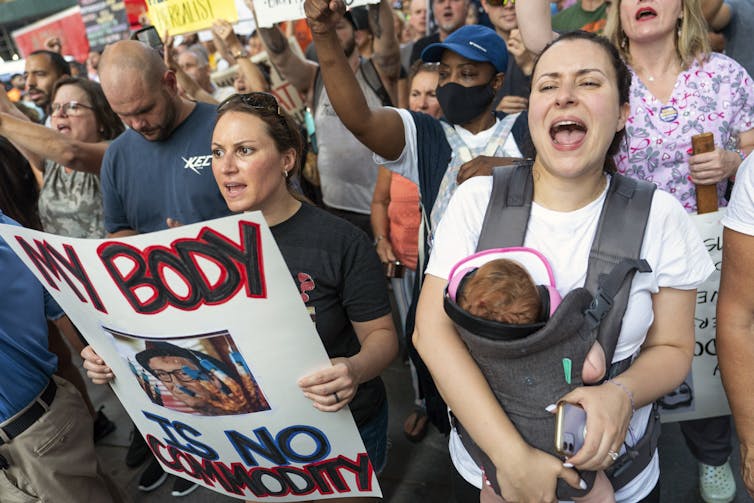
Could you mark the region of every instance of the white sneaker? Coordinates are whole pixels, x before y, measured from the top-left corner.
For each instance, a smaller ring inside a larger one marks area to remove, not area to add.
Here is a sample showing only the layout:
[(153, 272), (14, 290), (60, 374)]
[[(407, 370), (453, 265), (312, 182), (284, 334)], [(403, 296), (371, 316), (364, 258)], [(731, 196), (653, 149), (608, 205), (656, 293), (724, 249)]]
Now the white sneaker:
[(699, 463), (699, 484), (701, 496), (704, 502), (709, 503), (729, 503), (734, 500), (736, 493), (736, 485), (729, 461), (726, 461), (723, 465), (717, 466), (713, 466)]

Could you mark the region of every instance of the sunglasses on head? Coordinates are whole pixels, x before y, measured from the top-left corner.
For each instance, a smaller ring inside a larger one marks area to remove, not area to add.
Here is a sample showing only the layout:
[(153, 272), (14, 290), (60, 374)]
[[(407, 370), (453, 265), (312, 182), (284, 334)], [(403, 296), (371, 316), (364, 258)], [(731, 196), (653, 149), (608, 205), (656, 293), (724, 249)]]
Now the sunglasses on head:
[(515, 6), (516, 0), (486, 0), (488, 5), (492, 7), (505, 7), (509, 5), (511, 6)]
[(274, 95), (264, 92), (253, 92), (246, 94), (235, 94), (230, 96), (217, 106), (217, 111), (221, 112), (230, 105), (241, 103), (251, 108), (278, 115), (282, 114), (277, 100)]

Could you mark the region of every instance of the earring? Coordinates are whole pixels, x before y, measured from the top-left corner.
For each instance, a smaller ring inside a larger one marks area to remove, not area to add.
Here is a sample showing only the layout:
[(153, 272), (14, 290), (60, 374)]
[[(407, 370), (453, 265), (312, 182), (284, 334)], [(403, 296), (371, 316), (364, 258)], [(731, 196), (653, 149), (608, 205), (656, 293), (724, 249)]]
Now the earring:
[(287, 170), (283, 170), (282, 175), (284, 179), (287, 179), (288, 175), (288, 171)]
[(621, 49), (624, 51), (627, 49), (628, 39), (624, 32), (621, 37), (620, 44)]

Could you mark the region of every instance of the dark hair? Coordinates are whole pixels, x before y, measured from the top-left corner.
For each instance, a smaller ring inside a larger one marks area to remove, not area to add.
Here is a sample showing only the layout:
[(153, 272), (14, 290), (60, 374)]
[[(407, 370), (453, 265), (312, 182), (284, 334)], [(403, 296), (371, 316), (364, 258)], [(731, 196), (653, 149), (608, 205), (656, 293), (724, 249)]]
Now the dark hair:
[(154, 371), (149, 364), (150, 359), (157, 357), (177, 357), (189, 360), (199, 368), (206, 372), (207, 369), (201, 366), (199, 359), (206, 359), (228, 376), (235, 378), (236, 373), (232, 370), (223, 362), (211, 356), (204, 353), (187, 349), (167, 342), (159, 341), (149, 342), (146, 345), (146, 349), (136, 354), (135, 357), (139, 364), (151, 373)]
[(43, 230), (39, 216), (37, 204), (39, 193), (38, 186), (28, 160), (4, 137), (0, 136), (0, 210), (5, 214), (25, 227), (37, 230)]
[[(282, 153), (290, 149), (294, 150), (296, 157), (294, 166), (288, 173), (286, 180), (286, 186), (293, 197), (301, 201), (308, 201), (294, 187), (291, 182), (301, 169), (304, 143), (300, 128), (295, 122), (279, 105), (276, 98), (270, 93), (255, 92), (246, 94), (234, 94), (218, 106), (218, 112), (216, 124), (222, 116), (229, 112), (240, 112), (254, 115), (264, 122), (268, 133), (273, 140), (278, 151)], [(257, 98), (261, 102), (254, 102)]]
[(46, 55), (49, 59), (52, 65), (60, 76), (65, 75), (71, 75), (71, 71), (69, 63), (57, 52), (42, 49), (31, 52), (28, 56), (42, 55)]
[[(632, 77), (628, 68), (621, 58), (617, 49), (607, 38), (593, 33), (579, 30), (563, 34), (546, 45), (535, 61), (532, 73), (533, 76), (535, 72), (542, 55), (555, 45), (561, 42), (573, 40), (585, 40), (594, 43), (603, 49), (608, 56), (615, 72), (620, 106), (629, 103), (629, 98)], [(617, 171), (613, 158), (618, 151), (621, 142), (625, 135), (625, 127), (615, 133), (614, 137), (607, 151), (603, 169), (607, 173), (613, 174)]]
[(107, 101), (105, 96), (99, 83), (86, 79), (78, 77), (63, 77), (54, 84), (51, 95), (51, 100), (53, 99), (60, 88), (67, 85), (73, 85), (85, 92), (91, 102), (101, 137), (105, 140), (112, 140), (121, 134), (125, 129), (123, 122), (112, 109)]

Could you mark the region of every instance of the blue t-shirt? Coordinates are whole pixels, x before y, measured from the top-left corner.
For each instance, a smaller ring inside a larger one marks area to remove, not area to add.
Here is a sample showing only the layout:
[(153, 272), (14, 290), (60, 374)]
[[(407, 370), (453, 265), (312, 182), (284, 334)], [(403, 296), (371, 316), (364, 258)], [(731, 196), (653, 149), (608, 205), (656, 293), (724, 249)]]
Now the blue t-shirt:
[[(2, 238), (0, 238), (0, 305), (0, 366), (4, 378), (0, 382), (0, 422), (7, 420), (29, 404), (45, 387), (57, 367), (57, 357), (48, 350), (48, 336), (46, 318), (55, 320), (64, 314), (31, 272), (16, 255)], [(17, 223), (0, 212), (0, 223), (18, 225)]]
[(722, 31), (726, 39), (725, 53), (744, 67), (750, 75), (754, 75), (754, 47), (751, 42), (751, 26), (754, 21), (754, 2), (751, 0), (725, 0), (731, 10), (731, 18), (728, 24)]
[(168, 139), (161, 141), (148, 141), (135, 131), (129, 129), (112, 142), (106, 152), (101, 169), (101, 188), (103, 196), (106, 232), (110, 233), (129, 228), (141, 233), (167, 229), (166, 218), (173, 218), (184, 224), (189, 224), (229, 215), (230, 211), (220, 193), (211, 170), (211, 138), (216, 118), (216, 107), (202, 103), (196, 103), (193, 111), (173, 132)]

